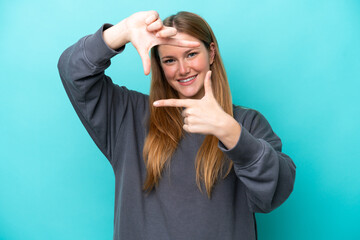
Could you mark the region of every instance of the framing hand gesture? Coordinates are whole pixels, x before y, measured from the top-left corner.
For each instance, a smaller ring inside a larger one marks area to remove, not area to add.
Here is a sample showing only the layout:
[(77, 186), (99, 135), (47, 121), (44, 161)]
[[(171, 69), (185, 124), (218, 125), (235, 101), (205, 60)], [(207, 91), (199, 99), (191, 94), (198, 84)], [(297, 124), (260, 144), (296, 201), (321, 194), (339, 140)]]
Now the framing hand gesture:
[(205, 93), (203, 98), (198, 100), (196, 99), (168, 99), (156, 101), (152, 104), (156, 107), (184, 107), (182, 114), (184, 121), (183, 129), (188, 132), (193, 133), (197, 133), (213, 135), (223, 142), (227, 148), (232, 148), (236, 144), (240, 134), (240, 125), (229, 115), (225, 112), (223, 110), (214, 97), (212, 90), (211, 77), (211, 71), (208, 71), (204, 81), (204, 89)]
[(143, 65), (144, 69), (144, 72), (147, 76), (150, 72), (150, 63), (149, 52), (152, 47), (158, 45), (162, 44), (178, 46), (187, 47), (196, 47), (200, 45), (195, 42), (180, 40), (173, 38), (177, 33), (176, 29), (172, 27), (165, 27), (159, 17), (159, 14), (155, 11), (149, 11), (147, 12), (138, 12), (131, 16), (127, 20), (127, 25), (130, 31), (130, 40), (131, 42), (137, 50), (142, 60)]
[(177, 30), (172, 27), (165, 27), (159, 17), (159, 14), (155, 11), (147, 11), (145, 12), (138, 12), (125, 19), (112, 27), (104, 31), (104, 40), (107, 44), (107, 45), (113, 49), (117, 49), (129, 42), (131, 42), (139, 54), (142, 60), (145, 75), (150, 74), (150, 61), (149, 52), (152, 47), (163, 44), (184, 47), (198, 47), (200, 43), (189, 41), (176, 39)]

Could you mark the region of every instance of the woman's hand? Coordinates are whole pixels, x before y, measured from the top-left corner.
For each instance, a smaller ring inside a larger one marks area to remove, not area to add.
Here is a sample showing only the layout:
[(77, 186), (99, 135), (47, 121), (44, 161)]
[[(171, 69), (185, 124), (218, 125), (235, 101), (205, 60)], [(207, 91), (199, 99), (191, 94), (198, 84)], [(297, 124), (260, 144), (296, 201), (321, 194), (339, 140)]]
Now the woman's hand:
[(209, 71), (206, 76), (204, 82), (204, 86), (205, 94), (203, 98), (199, 100), (189, 99), (173, 99), (159, 100), (152, 103), (156, 107), (185, 107), (185, 110), (183, 110), (182, 115), (184, 118), (184, 123), (183, 127), (185, 131), (193, 133), (209, 134), (215, 136), (229, 149), (233, 148), (236, 144), (240, 136), (241, 128), (237, 121), (231, 116), (225, 112), (223, 110), (217, 102), (213, 95), (211, 83), (211, 71)]
[(108, 46), (114, 49), (118, 49), (126, 43), (131, 42), (138, 52), (142, 60), (144, 72), (147, 76), (150, 72), (150, 63), (149, 52), (152, 47), (157, 45), (164, 44), (186, 47), (195, 47), (199, 46), (199, 43), (176, 39), (177, 30), (172, 27), (165, 27), (159, 17), (159, 14), (155, 11), (148, 11), (144, 12), (138, 12), (125, 19), (112, 27), (104, 31), (104, 39)]

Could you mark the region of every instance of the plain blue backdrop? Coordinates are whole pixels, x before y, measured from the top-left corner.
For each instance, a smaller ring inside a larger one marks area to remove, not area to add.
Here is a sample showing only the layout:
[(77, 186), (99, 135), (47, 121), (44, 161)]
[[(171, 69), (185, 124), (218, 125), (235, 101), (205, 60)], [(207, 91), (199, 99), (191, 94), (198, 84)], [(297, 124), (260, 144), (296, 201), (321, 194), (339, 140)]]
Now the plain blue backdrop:
[[(114, 195), (114, 178), (111, 166), (92, 141), (77, 117), (65, 93), (57, 71), (57, 61), (63, 50), (85, 35), (93, 33), (104, 23), (115, 23), (139, 10), (157, 10), (162, 18), (181, 10), (191, 11), (199, 14), (207, 20), (216, 34), (229, 79), (234, 103), (256, 109), (263, 113), (283, 142), (283, 151), (292, 157), (297, 166), (297, 175), (294, 192), (282, 206), (269, 214), (257, 214), (259, 239), (263, 240), (338, 239), (360, 239), (358, 218), (360, 214), (360, 125), (360, 13), (360, 2), (356, 0), (275, 0), (199, 1), (189, 0), (177, 1), (53, 0), (15, 0), (0, 2), (0, 72), (0, 239), (12, 240), (33, 239), (112, 239)], [(125, 52), (112, 60), (112, 65), (106, 72), (117, 83), (148, 94), (150, 79), (143, 75), (141, 60), (130, 43)]]

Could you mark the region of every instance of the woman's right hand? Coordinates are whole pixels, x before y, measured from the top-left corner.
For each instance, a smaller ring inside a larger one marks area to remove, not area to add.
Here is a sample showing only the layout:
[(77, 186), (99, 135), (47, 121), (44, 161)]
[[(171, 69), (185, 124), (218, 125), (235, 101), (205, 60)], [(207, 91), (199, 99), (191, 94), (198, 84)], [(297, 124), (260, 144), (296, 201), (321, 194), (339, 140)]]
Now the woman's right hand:
[(118, 49), (122, 46), (129, 42), (131, 42), (138, 52), (142, 60), (144, 72), (147, 76), (150, 72), (150, 64), (149, 51), (154, 46), (162, 44), (173, 45), (183, 47), (198, 47), (200, 43), (177, 39), (176, 38), (177, 29), (164, 26), (156, 11), (147, 11), (145, 12), (138, 12), (125, 19), (112, 27), (103, 32), (104, 39), (108, 46), (114, 49)]

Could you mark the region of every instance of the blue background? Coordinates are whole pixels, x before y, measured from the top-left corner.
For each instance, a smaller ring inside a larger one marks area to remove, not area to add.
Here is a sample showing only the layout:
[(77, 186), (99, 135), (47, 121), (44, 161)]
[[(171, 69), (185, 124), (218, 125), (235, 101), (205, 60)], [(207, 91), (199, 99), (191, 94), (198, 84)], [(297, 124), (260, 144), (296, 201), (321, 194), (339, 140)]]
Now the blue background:
[[(360, 109), (358, 105), (360, 101), (360, 2), (356, 0), (272, 0), (196, 1), (192, 0), (174, 1), (132, 1), (56, 0), (52, 1), (36, 0), (15, 0), (0, 2), (0, 75), (0, 239), (111, 239), (113, 228), (114, 180), (111, 166), (93, 143), (75, 113), (66, 95), (57, 72), (57, 62), (62, 51), (83, 36), (95, 32), (104, 22), (115, 23), (137, 11), (156, 9), (162, 18), (181, 10), (191, 11), (202, 15), (212, 27), (217, 37), (230, 82), (234, 103), (256, 109), (263, 113), (283, 142), (283, 151), (292, 157), (297, 166), (297, 175), (294, 192), (282, 206), (269, 214), (257, 214), (259, 239), (360, 239), (360, 232), (358, 218), (360, 214), (360, 140)], [(123, 54), (114, 58), (107, 73), (117, 83), (147, 94), (149, 87), (149, 78), (143, 75), (141, 61), (134, 48), (130, 44)]]

